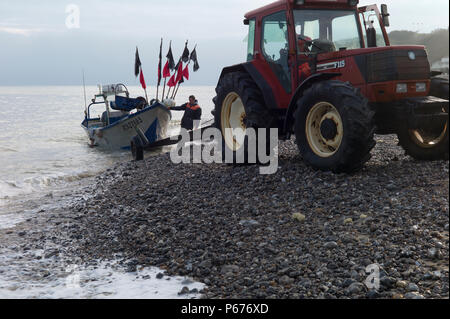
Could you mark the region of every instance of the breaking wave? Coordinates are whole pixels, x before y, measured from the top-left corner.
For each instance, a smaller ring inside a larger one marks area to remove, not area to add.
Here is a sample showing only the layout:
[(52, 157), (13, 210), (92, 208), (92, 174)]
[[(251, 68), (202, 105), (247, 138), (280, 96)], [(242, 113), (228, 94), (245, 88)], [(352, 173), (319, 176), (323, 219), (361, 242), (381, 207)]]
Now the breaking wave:
[(54, 186), (66, 185), (70, 183), (93, 177), (94, 177), (101, 172), (88, 171), (72, 174), (65, 174), (45, 176), (27, 178), (22, 181), (5, 181), (0, 179), (0, 199), (10, 199), (17, 196), (29, 194), (35, 192), (44, 191), (49, 189)]
[(1, 147), (0, 148), (0, 152), (6, 152), (4, 153), (9, 152), (16, 153), (19, 151), (11, 148)]

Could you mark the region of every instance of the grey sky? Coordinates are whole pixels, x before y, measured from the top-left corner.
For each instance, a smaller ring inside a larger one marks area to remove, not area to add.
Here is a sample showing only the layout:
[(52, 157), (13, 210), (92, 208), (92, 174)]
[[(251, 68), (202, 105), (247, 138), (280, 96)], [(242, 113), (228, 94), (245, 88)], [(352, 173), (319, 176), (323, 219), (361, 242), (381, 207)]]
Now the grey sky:
[[(52, 0), (0, 0), (0, 85), (53, 84), (78, 84), (82, 67), (86, 70), (87, 79), (90, 84), (112, 82), (137, 83), (132, 74), (135, 45), (139, 46), (147, 82), (151, 85), (155, 83), (159, 40), (162, 35), (166, 41), (163, 54), (166, 54), (169, 38), (173, 41), (175, 59), (180, 55), (186, 39), (190, 39), (190, 48), (197, 43), (200, 66), (200, 71), (192, 75), (192, 80), (187, 83), (193, 85), (205, 84), (214, 85), (223, 66), (244, 61), (246, 45), (243, 41), (248, 30), (242, 23), (244, 13), (273, 1), (271, 0), (229, 0), (225, 1), (203, 0), (180, 1), (176, 0), (131, 0), (127, 1), (111, 0)], [(429, 32), (437, 28), (447, 28), (449, 23), (449, 0), (362, 0), (360, 4), (386, 3), (390, 6), (392, 30), (408, 30)], [(65, 25), (67, 14), (65, 10), (67, 5), (73, 3), (80, 7), (80, 29), (67, 29)]]

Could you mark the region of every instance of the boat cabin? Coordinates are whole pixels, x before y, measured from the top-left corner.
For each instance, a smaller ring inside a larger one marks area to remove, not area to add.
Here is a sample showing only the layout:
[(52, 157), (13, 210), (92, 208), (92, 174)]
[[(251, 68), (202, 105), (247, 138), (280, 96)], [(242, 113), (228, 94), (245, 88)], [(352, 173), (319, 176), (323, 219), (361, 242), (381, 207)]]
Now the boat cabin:
[[(85, 120), (82, 125), (88, 128), (94, 128), (106, 127), (113, 124), (130, 115), (132, 111), (136, 110), (139, 111), (148, 106), (146, 99), (142, 97), (134, 98), (130, 98), (128, 88), (123, 84), (116, 84), (114, 85), (109, 85), (99, 86), (99, 94), (96, 94), (94, 99), (92, 99), (92, 103), (88, 106), (85, 112)], [(105, 106), (105, 110), (100, 117), (91, 118), (91, 107), (97, 105), (103, 105)]]

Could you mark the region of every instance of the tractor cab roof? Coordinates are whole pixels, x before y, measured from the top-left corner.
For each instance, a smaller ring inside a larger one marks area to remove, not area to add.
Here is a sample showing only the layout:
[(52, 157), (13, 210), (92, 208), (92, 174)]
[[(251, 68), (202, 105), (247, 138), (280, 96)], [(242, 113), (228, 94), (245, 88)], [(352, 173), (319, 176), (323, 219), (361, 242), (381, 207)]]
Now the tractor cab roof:
[(341, 8), (356, 9), (356, 8), (360, 0), (280, 0), (262, 7), (252, 11), (248, 12), (244, 17), (248, 19), (256, 16), (263, 15), (267, 12), (271, 12), (277, 9), (283, 10), (283, 9), (306, 8), (316, 8), (320, 7), (325, 9), (336, 8)]

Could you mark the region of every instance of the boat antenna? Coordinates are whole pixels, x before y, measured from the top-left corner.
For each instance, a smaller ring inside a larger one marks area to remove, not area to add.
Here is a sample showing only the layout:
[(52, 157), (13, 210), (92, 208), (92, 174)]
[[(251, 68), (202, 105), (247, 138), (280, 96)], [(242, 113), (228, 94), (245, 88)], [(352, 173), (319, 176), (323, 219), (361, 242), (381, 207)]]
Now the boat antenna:
[(84, 94), (85, 110), (87, 113), (87, 105), (86, 92), (85, 77), (84, 69), (82, 69), (83, 84)]

